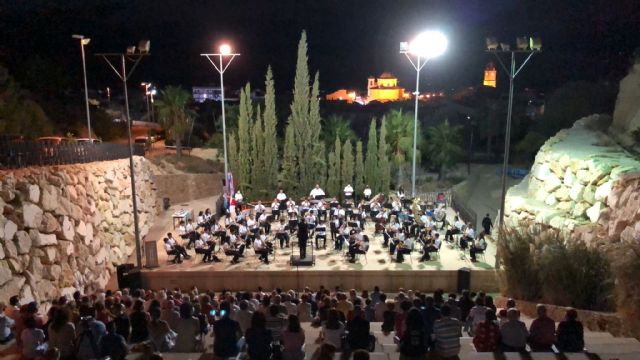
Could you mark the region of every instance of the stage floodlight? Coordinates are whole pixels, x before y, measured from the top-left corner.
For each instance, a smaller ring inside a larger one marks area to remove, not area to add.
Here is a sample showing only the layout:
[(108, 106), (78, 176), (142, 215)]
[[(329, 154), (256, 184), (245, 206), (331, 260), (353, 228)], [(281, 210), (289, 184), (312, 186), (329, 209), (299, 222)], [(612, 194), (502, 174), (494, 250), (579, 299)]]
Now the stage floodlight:
[(126, 53), (128, 55), (133, 55), (135, 53), (136, 47), (134, 46), (129, 46), (128, 48), (127, 46)]
[(140, 40), (138, 44), (138, 50), (140, 54), (145, 54), (149, 53), (150, 49), (150, 40)]
[(528, 50), (529, 41), (528, 41), (527, 37), (517, 37), (516, 42), (517, 49), (520, 51), (524, 51)]
[(540, 51), (542, 46), (542, 42), (540, 37), (531, 37), (529, 40), (529, 45), (530, 49), (536, 51)]
[(510, 51), (510, 45), (506, 43), (500, 43), (500, 47), (502, 51)]
[(441, 32), (430, 30), (431, 31), (426, 31), (418, 35), (409, 45), (409, 52), (412, 54), (429, 59), (437, 57), (441, 55), (446, 51), (448, 44), (447, 38)]
[(220, 54), (225, 55), (230, 55), (231, 53), (231, 46), (228, 44), (222, 44), (219, 48)]
[(494, 37), (487, 37), (486, 40), (486, 44), (487, 50), (492, 51), (498, 50), (497, 49), (499, 44), (497, 39)]
[(410, 49), (409, 48), (409, 42), (400, 42), (400, 53), (408, 53)]

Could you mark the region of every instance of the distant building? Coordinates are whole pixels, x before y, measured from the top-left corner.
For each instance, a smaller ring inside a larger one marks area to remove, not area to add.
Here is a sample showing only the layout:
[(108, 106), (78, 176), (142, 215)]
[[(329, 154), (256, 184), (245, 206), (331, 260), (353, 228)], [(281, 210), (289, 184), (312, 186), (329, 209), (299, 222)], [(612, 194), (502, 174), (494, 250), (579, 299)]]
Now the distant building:
[(194, 102), (202, 103), (208, 100), (221, 101), (221, 91), (220, 87), (201, 87), (193, 86), (192, 89), (192, 95)]
[(497, 74), (496, 69), (493, 63), (491, 62), (490, 62), (485, 69), (484, 74), (483, 84), (484, 86), (496, 88), (497, 83), (496, 78), (497, 80)]
[(334, 101), (345, 101), (348, 103), (353, 103), (356, 99), (356, 93), (355, 91), (351, 91), (344, 89), (340, 89), (332, 93), (326, 95), (325, 99), (327, 100)]
[(411, 96), (404, 93), (404, 88), (397, 86), (397, 77), (388, 72), (383, 72), (377, 79), (372, 76), (368, 78), (367, 91), (367, 102), (376, 101), (383, 102), (405, 100)]

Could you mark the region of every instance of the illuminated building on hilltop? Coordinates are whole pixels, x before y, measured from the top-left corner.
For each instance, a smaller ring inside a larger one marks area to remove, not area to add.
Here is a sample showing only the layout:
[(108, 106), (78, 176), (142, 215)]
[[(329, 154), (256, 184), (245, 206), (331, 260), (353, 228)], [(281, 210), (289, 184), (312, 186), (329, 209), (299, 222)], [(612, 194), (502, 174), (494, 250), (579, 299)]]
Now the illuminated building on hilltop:
[[(368, 78), (367, 87), (367, 96), (365, 97), (358, 95), (355, 91), (343, 89), (338, 90), (325, 96), (325, 99), (331, 101), (344, 101), (348, 103), (357, 103), (365, 105), (372, 101), (382, 102), (399, 101), (408, 100), (412, 97), (410, 93), (405, 93), (405, 89), (397, 85), (397, 79), (392, 73), (385, 72), (377, 78), (371, 77)], [(423, 95), (419, 98), (423, 100)]]
[(483, 84), (484, 86), (496, 88), (496, 69), (493, 63), (491, 62), (490, 62), (485, 69), (484, 73), (484, 77)]
[(367, 98), (368, 102), (375, 101), (383, 102), (405, 100), (411, 96), (404, 93), (404, 88), (397, 86), (397, 77), (390, 73), (385, 72), (377, 78), (371, 77), (368, 78), (367, 91)]

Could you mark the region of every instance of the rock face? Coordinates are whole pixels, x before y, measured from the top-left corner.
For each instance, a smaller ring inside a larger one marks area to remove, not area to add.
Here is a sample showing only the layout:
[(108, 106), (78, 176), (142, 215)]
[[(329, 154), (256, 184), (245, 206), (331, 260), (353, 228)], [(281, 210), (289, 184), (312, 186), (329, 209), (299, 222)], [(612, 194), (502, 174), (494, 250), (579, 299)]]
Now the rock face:
[(530, 173), (522, 182), (508, 190), (505, 207), (505, 224), (513, 227), (523, 220), (547, 225), (573, 233), (574, 238), (580, 239), (592, 245), (607, 242), (640, 240), (640, 161), (636, 155), (628, 152), (603, 130), (608, 127), (610, 120), (607, 116), (593, 115), (577, 121), (571, 129), (562, 130), (544, 144), (538, 153)]
[[(11, 203), (6, 206), (0, 206), (0, 301), (8, 302), (10, 296), (19, 295), (25, 301), (43, 301), (60, 296), (68, 288), (89, 289), (103, 288), (115, 271), (115, 266), (126, 261), (135, 248), (133, 218), (128, 160), (123, 160), (73, 165), (31, 168), (9, 171), (0, 171), (0, 203)], [(157, 204), (155, 185), (151, 178), (149, 164), (144, 158), (135, 157), (136, 185), (141, 236), (146, 235), (156, 214)]]
[(608, 132), (621, 144), (626, 147), (632, 147), (636, 151), (640, 150), (640, 146), (636, 140), (640, 135), (636, 132), (640, 132), (640, 61), (633, 66), (633, 67), (625, 78), (620, 82), (618, 95), (613, 118), (613, 122)]

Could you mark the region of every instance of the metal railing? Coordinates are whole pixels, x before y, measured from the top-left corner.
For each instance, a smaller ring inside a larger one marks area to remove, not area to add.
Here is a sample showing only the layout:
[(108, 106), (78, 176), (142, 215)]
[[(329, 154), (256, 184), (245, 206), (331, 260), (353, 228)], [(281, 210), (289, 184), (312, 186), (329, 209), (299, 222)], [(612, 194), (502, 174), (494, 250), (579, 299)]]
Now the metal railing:
[[(0, 140), (0, 169), (11, 169), (22, 168), (32, 166), (45, 166), (84, 163), (123, 159), (128, 158), (129, 154), (128, 144), (97, 143), (70, 143), (50, 144), (34, 141), (6, 141)], [(134, 155), (145, 156), (145, 151), (144, 146), (139, 144), (134, 144)]]

